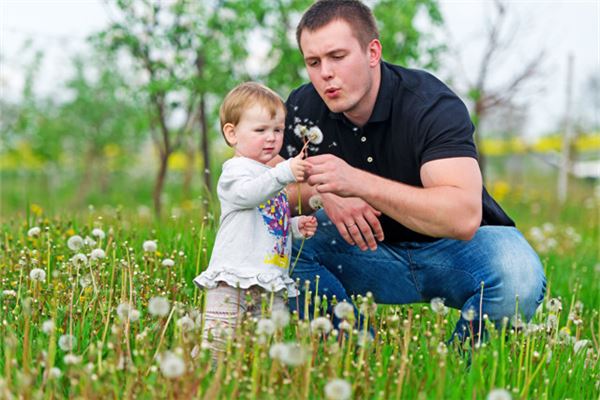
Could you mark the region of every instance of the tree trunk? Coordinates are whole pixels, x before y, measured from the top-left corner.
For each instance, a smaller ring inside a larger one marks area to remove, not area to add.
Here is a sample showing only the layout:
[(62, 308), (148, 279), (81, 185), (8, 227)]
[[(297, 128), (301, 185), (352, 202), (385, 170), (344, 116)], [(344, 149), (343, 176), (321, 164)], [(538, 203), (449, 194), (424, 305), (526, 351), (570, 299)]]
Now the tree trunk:
[(155, 185), (153, 192), (153, 197), (155, 214), (158, 219), (161, 214), (162, 205), (161, 194), (163, 189), (166, 176), (167, 172), (168, 159), (170, 154), (165, 152), (160, 154), (160, 164)]
[(211, 179), (210, 160), (209, 137), (207, 123), (206, 106), (205, 95), (203, 92), (200, 96), (200, 111), (199, 115), (201, 130), (201, 153), (203, 157), (204, 167), (204, 173), (203, 173), (205, 188), (210, 193), (212, 188)]
[(185, 169), (183, 173), (183, 187), (182, 187), (184, 199), (191, 199), (191, 195), (192, 191), (191, 189), (194, 173), (196, 154), (195, 147), (193, 144), (188, 142), (193, 142), (193, 138), (191, 141), (189, 136), (186, 136), (186, 140), (187, 144), (185, 145), (186, 163)]

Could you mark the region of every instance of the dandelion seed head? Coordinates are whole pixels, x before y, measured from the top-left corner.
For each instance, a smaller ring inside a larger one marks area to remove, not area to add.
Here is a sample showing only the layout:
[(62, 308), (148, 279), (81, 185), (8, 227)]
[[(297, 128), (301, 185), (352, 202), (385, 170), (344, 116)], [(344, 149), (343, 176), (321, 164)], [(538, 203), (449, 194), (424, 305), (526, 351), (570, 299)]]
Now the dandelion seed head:
[(285, 345), (287, 349), (281, 356), (280, 361), (285, 364), (292, 367), (302, 365), (306, 361), (307, 357), (306, 351), (300, 344), (296, 343), (289, 343)]
[(143, 250), (146, 252), (151, 252), (149, 253), (156, 252), (157, 248), (157, 244), (155, 240), (147, 240), (143, 242)]
[(59, 347), (64, 351), (70, 351), (75, 347), (76, 343), (76, 339), (73, 335), (67, 334), (63, 335), (61, 335), (58, 342)]
[(157, 297), (152, 297), (149, 301), (148, 306), (148, 310), (151, 315), (156, 316), (163, 317), (168, 315), (170, 308), (169, 302), (166, 298), (159, 296), (155, 296)]
[(185, 370), (185, 364), (182, 358), (176, 354), (172, 352), (166, 351), (159, 359), (159, 364), (160, 370), (164, 377), (171, 379), (177, 378), (184, 374)]
[(46, 334), (48, 335), (52, 333), (52, 332), (55, 328), (55, 324), (53, 320), (52, 319), (48, 319), (42, 323), (42, 331)]
[(71, 259), (71, 263), (74, 265), (86, 265), (88, 261), (87, 257), (82, 253), (76, 253)]
[(3, 296), (17, 297), (16, 296), (16, 291), (9, 289), (2, 291)]
[(36, 226), (29, 229), (27, 235), (30, 237), (37, 237), (40, 235), (41, 231), (41, 229), (37, 226)]
[(476, 312), (474, 308), (472, 307), (462, 311), (461, 313), (462, 317), (465, 321), (469, 322), (473, 321), (476, 317)]
[(287, 351), (287, 347), (286, 344), (282, 343), (275, 343), (270, 347), (269, 352), (269, 356), (273, 359), (281, 361), (282, 357), (283, 359), (283, 354)]
[(188, 332), (194, 329), (195, 325), (194, 320), (187, 315), (185, 315), (177, 321), (177, 326), (184, 332)]
[(277, 328), (283, 328), (287, 326), (289, 324), (290, 320), (290, 314), (287, 310), (283, 309), (278, 309), (280, 310), (275, 310), (272, 312), (271, 319)]
[(94, 228), (91, 233), (92, 235), (100, 240), (104, 239), (106, 235), (105, 236), (105, 232), (102, 229), (98, 228)]
[(486, 400), (512, 400), (512, 397), (510, 393), (506, 389), (500, 388), (495, 388), (489, 392), (486, 398)]
[(80, 363), (83, 357), (75, 355), (71, 353), (70, 353), (66, 355), (65, 355), (63, 359), (64, 363), (68, 365), (75, 365)]
[(57, 379), (61, 377), (62, 375), (62, 371), (57, 367), (52, 367), (49, 371), (49, 378), (52, 379)]
[(257, 323), (256, 333), (260, 335), (263, 335), (270, 336), (274, 334), (276, 330), (276, 326), (274, 322), (270, 319), (260, 319)]
[(326, 399), (331, 400), (346, 400), (351, 398), (352, 394), (352, 387), (350, 383), (344, 379), (336, 378), (337, 379), (330, 380), (325, 386), (324, 390)]
[(96, 260), (103, 259), (106, 257), (105, 251), (103, 249), (97, 248), (92, 250), (90, 257), (92, 260)]
[(334, 307), (334, 313), (338, 318), (343, 319), (350, 319), (348, 318), (354, 317), (354, 307), (350, 304), (344, 301), (339, 303)]
[(84, 240), (84, 243), (86, 246), (93, 247), (95, 246), (97, 242), (88, 236), (86, 236)]
[(431, 310), (435, 313), (439, 315), (446, 315), (449, 309), (445, 306), (444, 302), (444, 298), (436, 297), (431, 299), (430, 304)]
[(590, 343), (590, 341), (586, 339), (581, 339), (583, 340), (577, 340), (574, 344), (574, 352), (577, 353), (582, 350), (586, 348), (587, 348)]
[(311, 329), (311, 330), (325, 334), (329, 333), (332, 329), (333, 327), (331, 322), (328, 318), (324, 317), (318, 317), (311, 321), (310, 325)]
[(72, 235), (67, 241), (67, 245), (69, 249), (73, 251), (77, 251), (83, 247), (84, 243), (83, 239), (78, 235)]
[(309, 198), (309, 205), (313, 210), (317, 210), (323, 208), (323, 206), (322, 197), (319, 195), (314, 195)]
[(163, 267), (173, 267), (175, 263), (174, 260), (173, 260), (169, 258), (165, 258), (167, 259), (163, 259), (162, 263), (161, 263)]
[(46, 278), (46, 273), (43, 269), (37, 268), (33, 268), (30, 272), (29, 276), (31, 280), (41, 282), (45, 280)]
[(323, 134), (321, 130), (318, 126), (313, 126), (307, 131), (306, 135), (309, 141), (313, 144), (317, 145), (323, 142)]
[(560, 300), (556, 298), (552, 298), (547, 301), (546, 305), (549, 311), (553, 313), (559, 313), (562, 309), (562, 304)]
[(82, 288), (86, 288), (90, 286), (92, 283), (92, 279), (90, 275), (88, 274), (83, 276), (82, 276), (79, 281), (79, 283)]

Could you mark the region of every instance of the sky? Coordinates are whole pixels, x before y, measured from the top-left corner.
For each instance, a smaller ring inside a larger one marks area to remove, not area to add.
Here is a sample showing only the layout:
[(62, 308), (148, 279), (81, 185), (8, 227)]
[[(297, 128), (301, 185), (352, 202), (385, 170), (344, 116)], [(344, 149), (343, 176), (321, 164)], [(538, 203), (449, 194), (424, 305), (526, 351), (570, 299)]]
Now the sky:
[[(508, 4), (510, 30), (515, 33), (508, 52), (493, 63), (490, 72), (490, 88), (500, 86), (519, 71), (525, 61), (542, 49), (546, 52), (541, 73), (516, 102), (528, 104), (529, 117), (524, 129), (527, 136), (536, 137), (555, 128), (565, 112), (566, 102), (567, 60), (570, 53), (574, 58), (573, 108), (576, 112), (590, 106), (584, 94), (584, 83), (591, 73), (600, 74), (600, 0), (575, 0), (563, 1), (537, 0), (510, 0)], [(18, 96), (23, 84), (23, 68), (22, 45), (27, 38), (31, 38), (37, 47), (46, 51), (36, 91), (43, 94), (53, 93), (70, 72), (70, 60), (73, 54), (84, 49), (86, 35), (104, 28), (110, 19), (102, 0), (0, 0), (0, 95), (9, 99)], [(438, 75), (443, 78), (453, 75), (452, 87), (459, 92), (467, 82), (475, 79), (481, 58), (484, 37), (492, 9), (492, 0), (439, 0), (440, 8), (446, 22), (443, 39), (452, 51), (444, 58)]]

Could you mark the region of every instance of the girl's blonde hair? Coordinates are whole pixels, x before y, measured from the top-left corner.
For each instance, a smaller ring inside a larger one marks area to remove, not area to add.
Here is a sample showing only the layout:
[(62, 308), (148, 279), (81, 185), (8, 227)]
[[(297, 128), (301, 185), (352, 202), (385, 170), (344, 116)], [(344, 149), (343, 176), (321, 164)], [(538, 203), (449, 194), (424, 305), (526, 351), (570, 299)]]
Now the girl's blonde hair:
[[(226, 96), (220, 108), (219, 117), (220, 115), (220, 124), (222, 133), (225, 124), (230, 123), (234, 125), (238, 124), (244, 111), (256, 104), (264, 107), (270, 114), (273, 118), (279, 110), (286, 111), (285, 104), (279, 95), (271, 89), (257, 82), (245, 82), (232, 89)], [(224, 138), (228, 145), (231, 144)]]

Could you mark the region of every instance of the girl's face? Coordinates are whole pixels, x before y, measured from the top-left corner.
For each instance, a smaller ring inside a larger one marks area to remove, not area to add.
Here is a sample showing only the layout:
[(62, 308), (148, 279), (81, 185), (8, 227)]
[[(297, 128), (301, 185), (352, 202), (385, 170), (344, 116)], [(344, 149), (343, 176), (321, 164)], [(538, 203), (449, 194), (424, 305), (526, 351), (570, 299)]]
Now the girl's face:
[(285, 124), (285, 111), (282, 107), (278, 109), (274, 116), (266, 109), (260, 105), (256, 104), (244, 111), (237, 125), (229, 123), (224, 125), (223, 130), (228, 141), (235, 150), (235, 155), (249, 158), (262, 163), (266, 163), (270, 161), (279, 154), (283, 141), (283, 136)]

